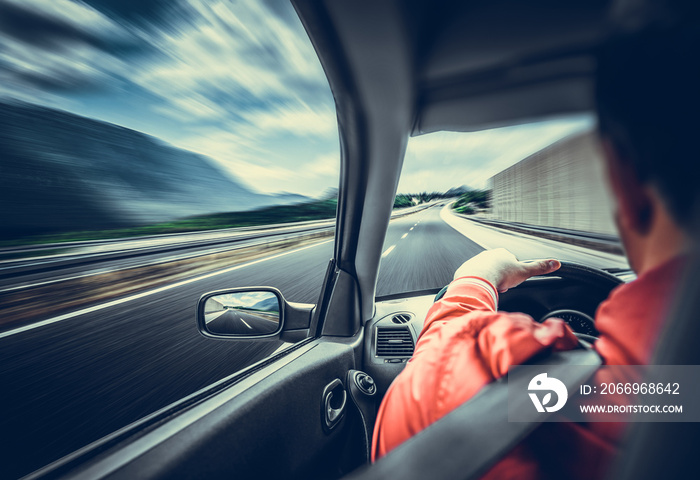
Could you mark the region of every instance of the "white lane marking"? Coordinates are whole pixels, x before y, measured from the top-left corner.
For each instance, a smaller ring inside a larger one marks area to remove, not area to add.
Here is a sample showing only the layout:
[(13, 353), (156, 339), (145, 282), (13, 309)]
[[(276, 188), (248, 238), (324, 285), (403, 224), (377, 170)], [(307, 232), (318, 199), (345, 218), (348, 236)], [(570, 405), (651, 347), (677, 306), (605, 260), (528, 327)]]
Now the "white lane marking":
[(411, 227), (409, 231), (412, 231), (415, 227), (416, 226), (412, 227)]
[(0, 333), (0, 338), (4, 338), (13, 335), (27, 331), (100, 310), (145, 297), (181, 286), (257, 264), (270, 260), (278, 258), (295, 253), (327, 243), (335, 240), (331, 239), (310, 245), (304, 247), (246, 263), (227, 268), (158, 288), (123, 298), (79, 310), (42, 321)]
[(383, 258), (390, 254), (393, 251), (395, 247), (395, 245), (392, 245), (383, 252), (381, 256)]
[(402, 239), (406, 238), (408, 234), (409, 233), (405, 233), (401, 238)]
[(250, 329), (252, 329), (252, 328), (246, 321), (241, 318), (238, 319), (243, 323)]

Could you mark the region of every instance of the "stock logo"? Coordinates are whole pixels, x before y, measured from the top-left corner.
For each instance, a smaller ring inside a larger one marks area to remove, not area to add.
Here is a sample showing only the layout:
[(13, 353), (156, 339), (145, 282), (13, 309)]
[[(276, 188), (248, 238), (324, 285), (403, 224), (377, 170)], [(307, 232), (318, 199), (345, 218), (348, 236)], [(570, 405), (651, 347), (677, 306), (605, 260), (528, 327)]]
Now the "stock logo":
[[(568, 398), (568, 393), (565, 385), (558, 379), (551, 377), (547, 377), (547, 373), (541, 373), (532, 378), (528, 386), (529, 395), (538, 412), (542, 413), (547, 412), (555, 412), (561, 409), (565, 404)], [(557, 400), (553, 405), (549, 406), (552, 402), (552, 393), (556, 394)], [(540, 401), (538, 394), (544, 394)]]

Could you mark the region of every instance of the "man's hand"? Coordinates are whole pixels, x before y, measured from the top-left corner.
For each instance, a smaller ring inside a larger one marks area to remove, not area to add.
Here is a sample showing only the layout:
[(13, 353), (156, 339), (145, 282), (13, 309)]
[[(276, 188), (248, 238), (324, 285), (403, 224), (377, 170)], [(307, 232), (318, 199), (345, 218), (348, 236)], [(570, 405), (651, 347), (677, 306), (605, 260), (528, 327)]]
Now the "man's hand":
[(504, 248), (499, 248), (482, 252), (470, 259), (460, 266), (455, 273), (454, 279), (467, 276), (479, 277), (490, 281), (500, 293), (506, 292), (509, 288), (513, 288), (532, 276), (541, 275), (555, 271), (561, 266), (560, 262), (554, 259), (540, 260), (529, 262), (520, 262), (514, 255)]

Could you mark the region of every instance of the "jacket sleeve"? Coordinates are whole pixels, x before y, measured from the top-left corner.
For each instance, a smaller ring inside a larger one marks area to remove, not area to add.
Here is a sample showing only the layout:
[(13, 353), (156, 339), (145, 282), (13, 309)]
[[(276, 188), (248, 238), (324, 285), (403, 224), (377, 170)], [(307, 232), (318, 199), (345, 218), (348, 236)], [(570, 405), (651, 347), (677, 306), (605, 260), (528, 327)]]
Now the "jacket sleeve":
[(373, 437), (372, 460), (380, 457), (469, 399), (488, 383), (507, 373), (509, 365), (522, 363), (535, 354), (549, 348), (565, 350), (575, 347), (578, 341), (561, 320), (551, 319), (541, 325), (525, 314), (496, 312), (498, 297), (496, 289), (486, 280), (473, 277), (463, 277), (451, 283), (444, 297), (433, 305), (428, 313), (413, 356), (402, 373), (397, 377), (388, 390), (379, 409)]

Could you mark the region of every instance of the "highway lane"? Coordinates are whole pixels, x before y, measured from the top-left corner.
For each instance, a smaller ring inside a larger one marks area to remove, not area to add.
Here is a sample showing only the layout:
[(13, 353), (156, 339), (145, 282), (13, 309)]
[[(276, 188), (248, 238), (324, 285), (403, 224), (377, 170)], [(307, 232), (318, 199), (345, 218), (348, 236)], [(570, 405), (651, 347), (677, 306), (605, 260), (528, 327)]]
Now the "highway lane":
[[(160, 290), (155, 295), (135, 296), (130, 300), (35, 329), (0, 339), (0, 445), (0, 478), (14, 478), (32, 471), (269, 355), (280, 344), (249, 341), (221, 341), (203, 338), (197, 331), (194, 318), (197, 299), (205, 292), (230, 287), (258, 285), (275, 286), (292, 302), (316, 303), (327, 264), (332, 255), (332, 240), (324, 242), (195, 281)], [(381, 295), (440, 287), (449, 282), (455, 269), (466, 259), (482, 250), (483, 246), (467, 238), (445, 222), (439, 208), (430, 208), (421, 212), (396, 219), (390, 223), (383, 251), (377, 294)]]
[(212, 333), (228, 334), (251, 335), (256, 335), (272, 333), (279, 329), (279, 313), (268, 314), (263, 312), (257, 313), (229, 310), (225, 310), (217, 313), (210, 314), (210, 319), (205, 314), (205, 320), (208, 328)]
[(440, 207), (432, 207), (421, 213), (395, 220), (387, 232), (380, 267), (377, 288), (377, 297), (398, 293), (428, 289), (441, 288), (452, 280), (454, 271), (467, 259), (485, 249), (459, 233), (440, 218)]

